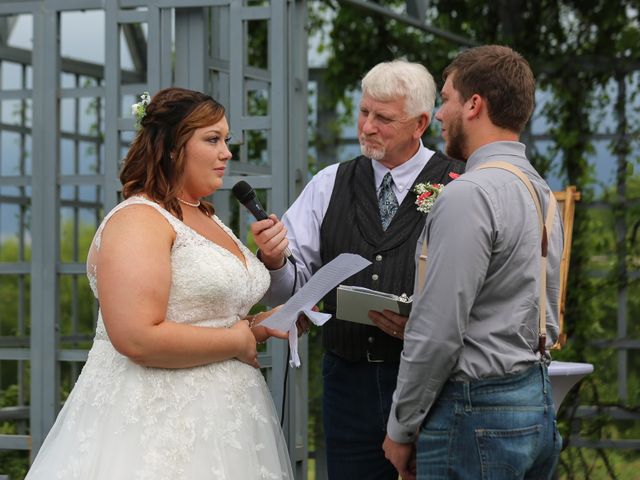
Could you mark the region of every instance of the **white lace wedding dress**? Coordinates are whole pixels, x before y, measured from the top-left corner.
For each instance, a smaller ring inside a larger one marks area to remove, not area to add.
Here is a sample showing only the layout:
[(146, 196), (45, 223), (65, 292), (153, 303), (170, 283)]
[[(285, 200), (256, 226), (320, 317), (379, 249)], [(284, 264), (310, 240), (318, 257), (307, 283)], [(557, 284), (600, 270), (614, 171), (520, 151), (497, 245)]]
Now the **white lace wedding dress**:
[[(216, 480), (293, 479), (289, 458), (270, 393), (260, 371), (235, 359), (187, 369), (143, 368), (117, 352), (110, 342), (100, 314), (94, 341), (84, 368), (27, 476), (27, 480), (43, 479), (120, 480)], [(171, 251), (172, 281), (167, 313), (167, 321), (214, 327), (229, 327), (246, 315), (253, 304), (260, 300), (269, 283), (269, 275), (263, 266), (218, 218), (213, 217), (237, 242), (246, 259), (246, 266), (232, 253), (203, 237), (154, 203), (140, 197), (132, 197), (117, 206), (103, 221), (96, 234), (92, 248), (99, 249), (102, 228), (114, 212), (128, 205), (143, 204), (156, 208), (176, 230), (176, 239)], [(97, 295), (95, 265), (88, 264), (88, 274), (93, 292)]]

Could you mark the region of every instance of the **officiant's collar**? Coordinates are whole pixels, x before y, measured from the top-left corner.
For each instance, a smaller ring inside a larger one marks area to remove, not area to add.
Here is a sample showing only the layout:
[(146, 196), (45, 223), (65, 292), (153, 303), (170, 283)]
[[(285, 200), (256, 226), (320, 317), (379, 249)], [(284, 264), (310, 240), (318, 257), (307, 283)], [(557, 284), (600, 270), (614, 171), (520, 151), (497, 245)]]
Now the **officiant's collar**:
[(371, 160), (374, 173), (376, 191), (379, 191), (383, 179), (386, 174), (390, 172), (394, 181), (394, 189), (398, 192), (405, 192), (410, 189), (418, 175), (423, 169), (435, 152), (425, 147), (421, 140), (419, 147), (415, 155), (410, 159), (402, 164), (390, 170), (377, 161)]

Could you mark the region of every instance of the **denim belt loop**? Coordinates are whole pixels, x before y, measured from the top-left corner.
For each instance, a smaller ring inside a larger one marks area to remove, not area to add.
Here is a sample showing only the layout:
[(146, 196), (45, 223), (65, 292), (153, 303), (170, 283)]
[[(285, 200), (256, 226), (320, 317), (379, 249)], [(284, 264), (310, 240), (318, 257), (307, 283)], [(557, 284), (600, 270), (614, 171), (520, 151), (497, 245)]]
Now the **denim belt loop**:
[(545, 373), (545, 365), (543, 361), (542, 360), (539, 364), (540, 366), (541, 374), (543, 389), (543, 393), (546, 395), (548, 391), (547, 383), (547, 379)]
[(470, 395), (470, 382), (466, 381), (462, 383), (463, 391), (464, 405), (464, 409), (467, 413), (472, 411), (472, 407)]

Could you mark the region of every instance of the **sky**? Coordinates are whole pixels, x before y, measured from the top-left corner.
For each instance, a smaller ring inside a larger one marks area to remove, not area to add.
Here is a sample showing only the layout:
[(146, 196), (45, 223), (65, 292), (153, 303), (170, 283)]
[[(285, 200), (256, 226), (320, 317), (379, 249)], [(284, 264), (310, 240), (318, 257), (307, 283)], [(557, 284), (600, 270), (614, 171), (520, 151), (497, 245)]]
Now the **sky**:
[[(105, 55), (105, 40), (104, 13), (99, 10), (80, 11), (62, 12), (61, 17), (61, 56), (97, 63), (104, 63)], [(9, 44), (18, 47), (31, 49), (33, 44), (32, 40), (33, 36), (32, 19), (30, 15), (20, 15), (9, 39)], [(132, 68), (132, 62), (127, 48), (121, 48), (123, 68)]]

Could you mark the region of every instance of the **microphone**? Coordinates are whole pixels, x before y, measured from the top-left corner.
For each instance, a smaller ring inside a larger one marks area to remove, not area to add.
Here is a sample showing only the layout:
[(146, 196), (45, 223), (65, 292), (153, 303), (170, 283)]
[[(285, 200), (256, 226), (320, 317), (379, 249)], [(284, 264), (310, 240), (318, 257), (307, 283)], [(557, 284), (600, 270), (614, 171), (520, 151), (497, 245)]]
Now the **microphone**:
[[(245, 181), (241, 180), (232, 187), (232, 192), (238, 201), (246, 207), (257, 220), (262, 220), (270, 218), (264, 210), (258, 199), (254, 189)], [(287, 246), (283, 252), (287, 260), (294, 264), (293, 255)]]

